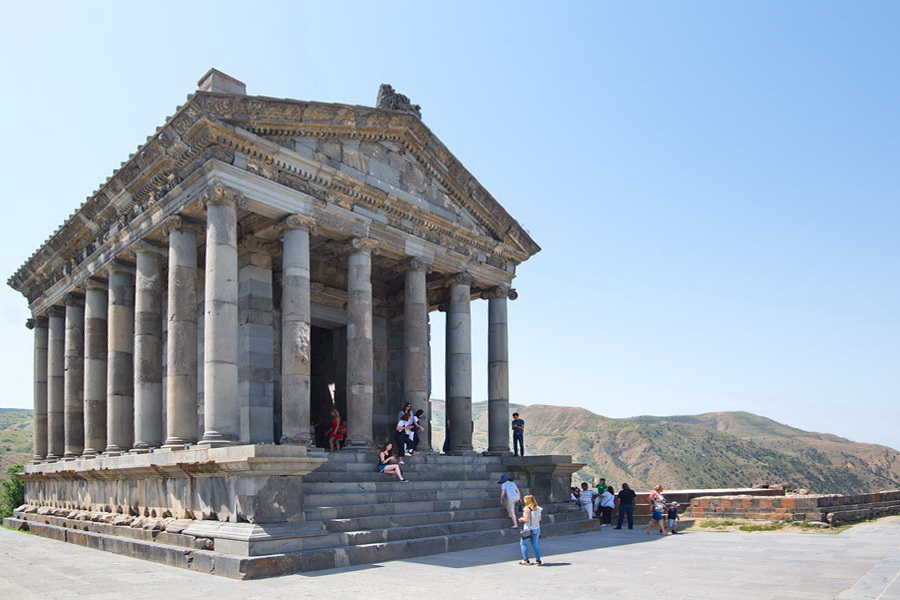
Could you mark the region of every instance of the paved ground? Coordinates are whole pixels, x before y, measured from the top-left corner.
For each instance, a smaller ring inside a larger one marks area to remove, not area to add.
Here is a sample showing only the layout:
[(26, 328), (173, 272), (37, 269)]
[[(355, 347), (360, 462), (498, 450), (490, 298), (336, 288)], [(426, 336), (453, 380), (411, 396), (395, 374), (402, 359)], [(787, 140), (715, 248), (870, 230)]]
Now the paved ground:
[(0, 528), (0, 600), (91, 598), (100, 599), (230, 600), (235, 599), (292, 600), (305, 598), (351, 600), (409, 597), (425, 600), (454, 600), (519, 597), (531, 600), (559, 600), (578, 597), (617, 600), (659, 598), (667, 600), (690, 599), (801, 599), (900, 600), (900, 516), (856, 526), (838, 535), (689, 531), (677, 536), (646, 535), (643, 530), (612, 530), (541, 540), (545, 566), (539, 567), (520, 566), (518, 545), (486, 548), (417, 559), (254, 581), (235, 581), (88, 549)]

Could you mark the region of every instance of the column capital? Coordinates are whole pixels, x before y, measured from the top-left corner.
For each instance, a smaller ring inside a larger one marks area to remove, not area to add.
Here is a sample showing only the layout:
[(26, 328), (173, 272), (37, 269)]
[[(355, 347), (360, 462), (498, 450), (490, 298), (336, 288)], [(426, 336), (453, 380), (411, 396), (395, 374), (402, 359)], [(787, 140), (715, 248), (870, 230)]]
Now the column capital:
[(84, 307), (84, 301), (85, 299), (83, 294), (78, 292), (71, 292), (65, 295), (64, 301), (66, 306)]
[(411, 271), (424, 271), (426, 275), (433, 272), (433, 266), (422, 259), (417, 257), (411, 257), (411, 258), (397, 267), (398, 271), (403, 273)]
[(244, 196), (235, 190), (227, 187), (218, 179), (214, 179), (208, 185), (200, 197), (203, 204), (207, 206), (211, 204), (221, 204), (236, 207), (244, 201)]
[(132, 264), (118, 259), (113, 261), (107, 265), (107, 270), (110, 274), (116, 272), (126, 273), (130, 274), (134, 274), (135, 270), (135, 266)]
[(284, 218), (281, 222), (281, 226), (282, 232), (289, 230), (304, 230), (311, 234), (315, 235), (317, 232), (317, 227), (316, 222), (313, 218), (303, 215), (297, 214), (293, 214)]
[(513, 288), (509, 288), (504, 286), (497, 286), (482, 292), (481, 297), (484, 299), (495, 299), (506, 298), (510, 300), (514, 300), (517, 299), (518, 295), (517, 291)]
[(377, 243), (374, 239), (365, 237), (355, 237), (347, 241), (344, 250), (349, 253), (356, 252), (363, 252), (372, 255), (376, 255), (380, 253), (380, 249)]
[(471, 286), (475, 280), (473, 276), (467, 272), (461, 272), (457, 273), (448, 275), (444, 278), (447, 285), (466, 285)]
[(37, 328), (44, 328), (48, 327), (48, 319), (43, 316), (36, 316), (26, 320), (26, 327), (30, 330)]
[(84, 286), (85, 290), (97, 290), (106, 291), (108, 288), (108, 282), (107, 280), (94, 277), (91, 277), (84, 281)]
[(186, 233), (190, 233), (196, 235), (200, 235), (205, 232), (202, 226), (194, 220), (175, 214), (165, 219), (161, 226), (168, 235), (173, 231), (182, 231)]
[(158, 244), (145, 240), (140, 240), (135, 246), (135, 253), (144, 252), (150, 252), (155, 253), (163, 257), (167, 256), (168, 252), (167, 248)]

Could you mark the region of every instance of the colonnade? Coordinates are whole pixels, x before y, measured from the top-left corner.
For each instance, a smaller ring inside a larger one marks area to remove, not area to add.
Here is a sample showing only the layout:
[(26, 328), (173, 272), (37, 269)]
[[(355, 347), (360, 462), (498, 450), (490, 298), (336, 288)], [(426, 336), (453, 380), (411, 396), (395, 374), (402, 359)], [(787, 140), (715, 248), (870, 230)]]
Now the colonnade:
[[(241, 429), (239, 399), (239, 354), (237, 194), (214, 183), (205, 196), (206, 224), (200, 224), (180, 216), (170, 216), (163, 226), (168, 236), (168, 248), (141, 240), (133, 249), (134, 263), (116, 260), (106, 265), (105, 282), (98, 274), (55, 306), (27, 321), (34, 334), (34, 461), (40, 461), (148, 451), (155, 448), (177, 450), (191, 444), (211, 447), (252, 442)], [(311, 329), (310, 237), (316, 224), (306, 216), (292, 215), (283, 220), (281, 323), (281, 374), (282, 444), (310, 445)], [(380, 251), (375, 240), (356, 237), (347, 244), (347, 360), (346, 385), (350, 448), (369, 449), (373, 446), (373, 412), (374, 392), (372, 256)], [(461, 273), (448, 275), (446, 390), (450, 453), (472, 452), (471, 275)], [(409, 402), (415, 409), (428, 407), (429, 356), (427, 276), (432, 267), (412, 256), (404, 266), (402, 353), (402, 399), (387, 399), (390, 405)], [(507, 307), (510, 289), (500, 286), (483, 295), (489, 300), (489, 453), (509, 453)], [(205, 234), (202, 371), (198, 363), (198, 237)], [(203, 434), (198, 438), (198, 371), (203, 383)], [(166, 303), (163, 307), (163, 272), (168, 272)]]

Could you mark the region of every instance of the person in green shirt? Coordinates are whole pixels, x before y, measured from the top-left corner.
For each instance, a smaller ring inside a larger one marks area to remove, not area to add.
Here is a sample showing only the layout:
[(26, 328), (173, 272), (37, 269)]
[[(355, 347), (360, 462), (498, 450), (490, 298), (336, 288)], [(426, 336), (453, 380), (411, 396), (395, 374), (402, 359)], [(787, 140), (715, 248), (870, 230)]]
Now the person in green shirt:
[(606, 490), (607, 486), (605, 478), (601, 478), (600, 477), (599, 482), (596, 486), (597, 490), (598, 490), (598, 494), (602, 494)]

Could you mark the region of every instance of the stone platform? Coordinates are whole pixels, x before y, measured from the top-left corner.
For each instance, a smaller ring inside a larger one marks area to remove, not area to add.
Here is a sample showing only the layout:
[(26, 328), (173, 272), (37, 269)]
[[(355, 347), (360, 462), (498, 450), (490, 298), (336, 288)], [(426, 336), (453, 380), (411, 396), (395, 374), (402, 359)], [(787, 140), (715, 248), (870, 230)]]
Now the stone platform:
[[(579, 466), (564, 456), (505, 457), (426, 455), (409, 458), (403, 468), (409, 483), (400, 483), (392, 476), (376, 472), (374, 454), (345, 451), (330, 455), (312, 451), (299, 458), (293, 474), (278, 475), (279, 469), (293, 471), (289, 466), (276, 467), (284, 451), (272, 446), (209, 450), (225, 457), (228, 449), (234, 459), (231, 471), (247, 474), (250, 464), (258, 471), (251, 477), (221, 476), (229, 467), (200, 461), (207, 471), (200, 476), (201, 467), (188, 460), (167, 463), (168, 482), (147, 456), (119, 457), (118, 465), (95, 463), (96, 470), (74, 475), (64, 462), (51, 464), (31, 473), (30, 503), (22, 507), (4, 524), (58, 540), (239, 580), (380, 562), (508, 543), (518, 540), (499, 501), (498, 477), (505, 473), (515, 477), (523, 493), (534, 493), (544, 508), (542, 531), (545, 537), (597, 530), (598, 522), (584, 520), (582, 512), (564, 500), (570, 473)], [(137, 506), (126, 498), (148, 487), (160, 493), (142, 497), (158, 498), (175, 490), (192, 490), (172, 508)], [(81, 490), (82, 479), (102, 481), (77, 504), (72, 492)], [(215, 518), (232, 512), (251, 517), (240, 522)], [(290, 513), (293, 518), (264, 521)], [(199, 458), (185, 453), (180, 459)]]

